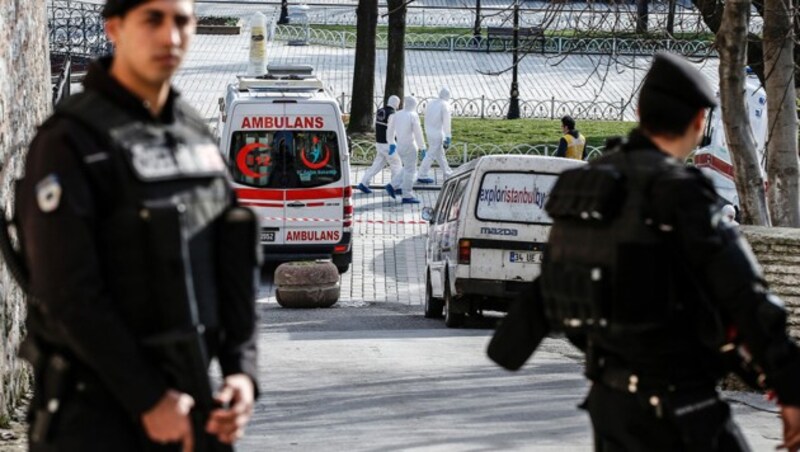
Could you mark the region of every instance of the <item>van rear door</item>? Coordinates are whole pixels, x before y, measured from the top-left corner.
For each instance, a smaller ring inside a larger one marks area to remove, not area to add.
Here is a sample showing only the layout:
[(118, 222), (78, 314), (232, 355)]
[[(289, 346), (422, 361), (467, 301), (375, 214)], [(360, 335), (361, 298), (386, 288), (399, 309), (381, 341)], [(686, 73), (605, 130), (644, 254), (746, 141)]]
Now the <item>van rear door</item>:
[(287, 171), (293, 173), (287, 182), (286, 198), (285, 243), (298, 245), (315, 244), (328, 244), (333, 245), (339, 243), (343, 235), (345, 187), (342, 164), (342, 153), (346, 153), (346, 149), (340, 149), (340, 131), (338, 114), (332, 103), (285, 103), (286, 130), (279, 133), (292, 134), (289, 146), (291, 159), (287, 160), (293, 167)]
[(556, 173), (510, 171), (489, 171), (483, 174), (477, 191), (472, 229), (470, 272), (471, 278), (512, 281), (531, 281), (539, 274), (544, 248), (552, 221), (543, 208), (558, 177)]

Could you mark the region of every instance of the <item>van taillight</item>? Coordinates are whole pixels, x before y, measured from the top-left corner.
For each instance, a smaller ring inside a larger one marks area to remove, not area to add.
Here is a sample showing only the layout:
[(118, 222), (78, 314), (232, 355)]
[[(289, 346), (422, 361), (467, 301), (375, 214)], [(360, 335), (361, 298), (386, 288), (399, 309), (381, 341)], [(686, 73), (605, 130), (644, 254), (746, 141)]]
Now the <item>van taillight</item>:
[(458, 264), (470, 264), (471, 256), (470, 240), (461, 239), (459, 240), (458, 257)]
[(352, 226), (353, 219), (354, 207), (352, 201), (352, 194), (353, 192), (352, 187), (347, 186), (349, 187), (345, 187), (343, 195), (343, 227), (348, 228)]

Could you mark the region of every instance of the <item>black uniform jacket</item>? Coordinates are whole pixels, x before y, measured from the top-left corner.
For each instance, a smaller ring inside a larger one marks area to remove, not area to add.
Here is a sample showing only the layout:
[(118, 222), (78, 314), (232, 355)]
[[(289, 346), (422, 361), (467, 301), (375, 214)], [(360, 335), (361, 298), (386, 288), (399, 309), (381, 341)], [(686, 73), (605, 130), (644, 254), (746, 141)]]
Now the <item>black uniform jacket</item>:
[[(669, 252), (657, 259), (672, 259), (677, 278), (668, 287), (650, 289), (672, 291), (689, 315), (676, 317), (653, 335), (640, 337), (638, 341), (609, 342), (600, 346), (635, 367), (639, 365), (661, 369), (660, 373), (703, 373), (701, 369), (713, 364), (702, 360), (713, 359), (714, 351), (707, 346), (715, 340), (704, 340), (703, 335), (712, 334), (713, 324), (699, 322), (698, 305), (707, 300), (710, 308), (718, 313), (721, 323), (728, 333), (735, 330), (757, 366), (767, 377), (767, 386), (776, 391), (782, 403), (800, 406), (800, 350), (786, 332), (786, 312), (780, 300), (770, 294), (754, 256), (736, 228), (723, 220), (718, 197), (711, 182), (699, 171), (665, 155), (645, 136), (636, 129), (622, 150), (593, 161), (592, 165), (612, 165), (630, 176), (637, 166), (661, 160), (664, 166), (647, 186), (631, 187), (648, 191), (647, 211), (641, 213), (661, 234)], [(638, 286), (641, 281), (626, 279), (626, 284)], [(641, 296), (640, 305), (649, 297)]]
[[(80, 156), (101, 155), (109, 150), (87, 127), (70, 118), (56, 116), (42, 126), (28, 153), (24, 177), (17, 188), (17, 214), (26, 261), (31, 274), (30, 289), (38, 307), (30, 312), (41, 320), (34, 322), (30, 333), (59, 349), (64, 350), (92, 373), (129, 414), (136, 417), (153, 406), (168, 388), (159, 370), (143, 353), (131, 325), (149, 321), (147, 312), (136, 313), (142, 318), (125, 318), (108, 289), (109, 274), (116, 269), (103, 259), (98, 238), (102, 221), (114, 201), (109, 192), (91, 179)], [(207, 244), (189, 243), (200, 320), (205, 325), (209, 355), (217, 357), (225, 375), (244, 372), (256, 381), (255, 341), (253, 333), (246, 340), (231, 344), (218, 332), (224, 330), (226, 319), (219, 311), (214, 279), (196, 276), (214, 274), (213, 264), (203, 250), (210, 249)], [(124, 108), (134, 117), (144, 122), (171, 124), (188, 118), (187, 106), (178, 100), (178, 95), (173, 89), (160, 116), (154, 118), (143, 101), (129, 92), (109, 75), (111, 59), (104, 59), (92, 65), (84, 83), (86, 90), (94, 90), (113, 103)], [(121, 184), (110, 172), (103, 185)], [(196, 242), (210, 239), (202, 236)], [(111, 160), (121, 158), (113, 154)]]

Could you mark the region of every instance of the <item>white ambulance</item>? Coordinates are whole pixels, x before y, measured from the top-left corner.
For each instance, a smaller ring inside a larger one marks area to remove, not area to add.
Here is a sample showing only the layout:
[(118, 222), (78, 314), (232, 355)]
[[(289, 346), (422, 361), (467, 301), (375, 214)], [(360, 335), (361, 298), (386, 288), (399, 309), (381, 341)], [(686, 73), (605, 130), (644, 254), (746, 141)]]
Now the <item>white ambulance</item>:
[(269, 66), (267, 74), (259, 77), (239, 77), (238, 82), (229, 85), (225, 97), (220, 99), (220, 114), (218, 128), (221, 151), (226, 158), (240, 202), (256, 210), (261, 222), (261, 240), (266, 260), (279, 261), (331, 258), (341, 273), (347, 271), (352, 260), (352, 233), (353, 209), (349, 162), (349, 146), (339, 105), (308, 66), (277, 67)]

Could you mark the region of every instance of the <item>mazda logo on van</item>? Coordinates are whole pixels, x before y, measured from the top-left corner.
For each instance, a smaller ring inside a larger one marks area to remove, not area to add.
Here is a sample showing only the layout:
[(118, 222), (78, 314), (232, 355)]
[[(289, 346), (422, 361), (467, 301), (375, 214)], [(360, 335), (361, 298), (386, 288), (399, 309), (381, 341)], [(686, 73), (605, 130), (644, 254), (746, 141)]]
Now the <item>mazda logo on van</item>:
[(483, 227), (479, 229), (481, 234), (493, 235), (512, 236), (518, 236), (518, 230), (509, 228), (501, 228)]

